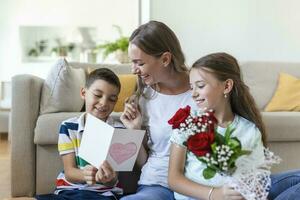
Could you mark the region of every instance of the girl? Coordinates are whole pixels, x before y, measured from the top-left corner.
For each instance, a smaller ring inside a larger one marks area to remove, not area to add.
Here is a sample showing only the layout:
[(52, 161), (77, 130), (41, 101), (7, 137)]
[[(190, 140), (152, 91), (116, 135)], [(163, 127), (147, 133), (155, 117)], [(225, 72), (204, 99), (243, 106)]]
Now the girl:
[[(232, 136), (239, 139), (243, 148), (252, 152), (248, 159), (255, 165), (264, 162), (264, 146), (266, 138), (266, 133), (260, 113), (256, 106), (253, 98), (250, 94), (248, 88), (241, 79), (240, 68), (235, 58), (228, 54), (224, 53), (214, 53), (201, 58), (194, 63), (190, 71), (190, 82), (192, 94), (192, 98), (200, 109), (208, 108), (214, 110), (218, 123), (217, 131), (223, 135), (227, 127), (229, 126), (235, 129)], [(225, 185), (225, 178), (217, 173), (212, 179), (205, 179), (202, 175), (202, 171), (206, 168), (206, 164), (198, 160), (192, 152), (188, 151), (184, 143), (188, 140), (178, 133), (175, 132), (171, 137), (171, 150), (168, 181), (171, 188), (175, 191), (175, 199), (201, 199), (206, 200), (237, 199), (244, 199), (240, 193)], [(285, 178), (289, 177), (286, 173)], [(299, 182), (299, 176), (297, 181)]]

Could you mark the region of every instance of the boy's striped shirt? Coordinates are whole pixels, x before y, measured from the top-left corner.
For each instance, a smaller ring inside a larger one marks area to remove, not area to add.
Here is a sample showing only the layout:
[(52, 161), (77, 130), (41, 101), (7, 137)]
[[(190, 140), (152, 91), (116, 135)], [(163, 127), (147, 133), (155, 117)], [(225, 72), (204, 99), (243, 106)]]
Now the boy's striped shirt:
[[(59, 132), (58, 145), (58, 150), (60, 155), (62, 156), (67, 154), (74, 153), (76, 164), (79, 169), (84, 168), (88, 163), (84, 160), (79, 157), (78, 154), (82, 136), (84, 132), (85, 113), (84, 113), (78, 117), (71, 118), (62, 122)], [(117, 186), (113, 187), (108, 187), (99, 183), (93, 185), (89, 185), (85, 183), (72, 183), (66, 180), (64, 172), (61, 172), (58, 176), (56, 182), (56, 189), (55, 193), (57, 194), (63, 190), (70, 190), (74, 189), (87, 190), (99, 192), (103, 193), (109, 191), (115, 192), (121, 194), (123, 190)], [(124, 126), (119, 122), (114, 121), (110, 116), (106, 122), (110, 125), (116, 128), (124, 128)]]

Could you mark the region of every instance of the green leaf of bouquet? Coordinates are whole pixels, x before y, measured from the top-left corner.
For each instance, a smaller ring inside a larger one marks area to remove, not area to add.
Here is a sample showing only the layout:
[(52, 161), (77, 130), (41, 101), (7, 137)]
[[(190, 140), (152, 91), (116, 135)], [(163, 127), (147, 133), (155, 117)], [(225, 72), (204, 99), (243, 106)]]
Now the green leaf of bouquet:
[(251, 154), (252, 151), (248, 150), (241, 150), (239, 153), (240, 156), (244, 155), (248, 155)]
[[(200, 156), (196, 158), (198, 159), (198, 160), (206, 164), (207, 165), (209, 163), (211, 162), (205, 160), (204, 158), (203, 160), (204, 156)], [(210, 168), (216, 171), (220, 171), (219, 167), (211, 164), (209, 167)], [(208, 169), (208, 166), (207, 167)]]
[(207, 168), (203, 170), (203, 175), (205, 179), (210, 179), (215, 176), (216, 172), (216, 170), (212, 169), (209, 167), (207, 167)]
[(232, 156), (229, 160), (228, 163), (229, 169), (233, 169), (231, 168), (235, 167), (235, 162), (237, 158), (236, 156)]
[(241, 148), (241, 144), (237, 137), (232, 137), (234, 138), (230, 138), (227, 144), (228, 144), (229, 147), (233, 150), (240, 149)]
[(232, 129), (230, 125), (226, 130), (225, 133), (225, 141), (227, 144), (229, 140), (232, 133), (235, 129), (233, 127)]
[(235, 171), (237, 167), (234, 165), (230, 167), (229, 168), (227, 172), (228, 175), (232, 175)]
[(206, 163), (208, 162), (204, 159), (202, 158), (204, 157), (200, 156), (196, 158), (198, 159), (198, 160), (202, 162)]
[(215, 142), (219, 145), (221, 145), (225, 143), (225, 137), (218, 133), (216, 133), (215, 136)]
[(215, 154), (217, 152), (216, 149), (217, 145), (218, 146), (216, 142), (212, 143), (214, 144), (211, 144), (212, 153)]

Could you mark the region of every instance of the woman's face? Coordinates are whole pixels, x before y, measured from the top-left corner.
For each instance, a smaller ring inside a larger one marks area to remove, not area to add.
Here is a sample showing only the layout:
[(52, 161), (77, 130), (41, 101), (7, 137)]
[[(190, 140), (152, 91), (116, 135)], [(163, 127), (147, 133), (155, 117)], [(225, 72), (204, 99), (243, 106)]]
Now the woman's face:
[(190, 84), (192, 92), (192, 95), (193, 99), (199, 108), (202, 109), (206, 108), (208, 109), (212, 109), (216, 111), (220, 109), (220, 106), (224, 105), (225, 103), (224, 93), (225, 83), (220, 81), (211, 73), (201, 69), (198, 69), (192, 68), (189, 75), (190, 79)]
[(158, 83), (162, 81), (162, 76), (164, 72), (163, 70), (164, 66), (161, 57), (159, 58), (149, 55), (144, 52), (138, 47), (134, 44), (130, 43), (129, 45), (128, 52), (129, 58), (131, 59), (132, 63), (132, 72), (137, 75), (140, 76), (143, 81), (146, 85), (152, 85), (156, 83)]

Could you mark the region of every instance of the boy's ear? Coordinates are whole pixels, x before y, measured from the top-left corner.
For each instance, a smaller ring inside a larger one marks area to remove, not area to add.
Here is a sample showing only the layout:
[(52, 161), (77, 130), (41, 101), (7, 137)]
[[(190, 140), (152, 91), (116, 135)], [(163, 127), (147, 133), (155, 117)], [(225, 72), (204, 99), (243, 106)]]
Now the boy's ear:
[(233, 87), (234, 83), (232, 79), (228, 79), (223, 83), (225, 83), (224, 86), (224, 95), (226, 92), (226, 94), (230, 93)]
[(163, 66), (166, 67), (170, 64), (172, 56), (170, 52), (166, 52), (164, 53), (163, 53), (161, 57), (162, 59)]
[(85, 100), (86, 93), (86, 89), (85, 88), (81, 88), (80, 93), (81, 98), (84, 100)]

